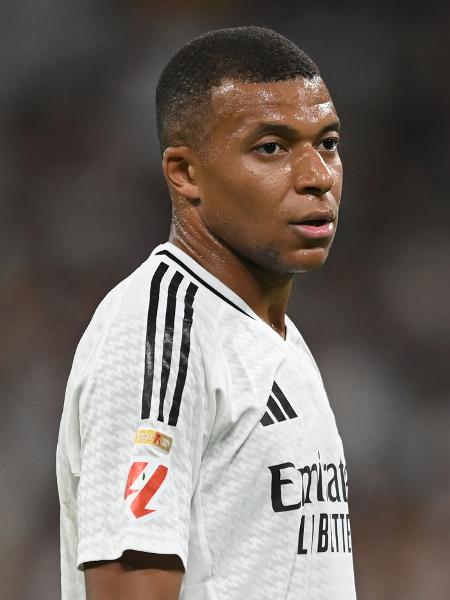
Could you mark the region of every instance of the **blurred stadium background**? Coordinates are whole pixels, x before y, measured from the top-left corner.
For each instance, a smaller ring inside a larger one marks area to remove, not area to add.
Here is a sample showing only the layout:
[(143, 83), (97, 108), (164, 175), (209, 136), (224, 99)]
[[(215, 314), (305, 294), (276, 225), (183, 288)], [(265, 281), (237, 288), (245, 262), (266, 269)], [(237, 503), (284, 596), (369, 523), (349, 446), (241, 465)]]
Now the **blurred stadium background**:
[(293, 39), (316, 60), (329, 87), (343, 123), (344, 190), (339, 229), (330, 258), (322, 271), (298, 277), (289, 310), (319, 362), (345, 444), (350, 473), (355, 565), (359, 600), (448, 600), (450, 596), (450, 452), (448, 273), (449, 239), (448, 225), (450, 11), (444, 3), (377, 3), (265, 1), (234, 2), (230, 0), (168, 2), (96, 0), (59, 1), (3, 0), (0, 6), (0, 193), (1, 410), (0, 595), (4, 600), (50, 600), (59, 598), (58, 506), (54, 470), (54, 453), (65, 385), (76, 344), (98, 302), (108, 290), (144, 260), (155, 245), (168, 239), (169, 202), (162, 177), (154, 118), (153, 94), (159, 71), (176, 49), (195, 35), (214, 28), (243, 24), (268, 25)]

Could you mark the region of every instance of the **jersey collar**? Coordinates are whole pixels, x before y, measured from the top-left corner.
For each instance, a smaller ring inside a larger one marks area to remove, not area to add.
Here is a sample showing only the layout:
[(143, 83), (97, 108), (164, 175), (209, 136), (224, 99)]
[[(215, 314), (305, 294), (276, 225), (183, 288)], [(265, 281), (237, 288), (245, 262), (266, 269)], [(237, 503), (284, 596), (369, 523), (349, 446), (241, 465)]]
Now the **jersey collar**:
[(252, 309), (243, 299), (186, 253), (169, 241), (156, 247), (151, 254), (151, 256), (164, 256), (188, 272), (213, 292), (246, 316), (261, 323), (265, 327), (281, 342), (294, 341), (296, 328), (286, 314), (285, 320), (286, 326), (286, 339), (284, 340), (264, 321)]
[(253, 319), (261, 319), (243, 300), (243, 299), (186, 253), (182, 250), (170, 242), (167, 242), (156, 247), (152, 252), (151, 257), (157, 255), (168, 258), (189, 273), (196, 279), (211, 291), (242, 313)]

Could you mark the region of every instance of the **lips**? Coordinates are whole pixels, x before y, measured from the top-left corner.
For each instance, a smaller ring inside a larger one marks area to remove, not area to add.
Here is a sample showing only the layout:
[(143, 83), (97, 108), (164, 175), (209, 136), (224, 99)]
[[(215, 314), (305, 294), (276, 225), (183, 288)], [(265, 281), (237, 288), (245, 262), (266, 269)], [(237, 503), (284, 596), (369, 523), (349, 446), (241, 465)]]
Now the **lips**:
[(320, 226), (335, 220), (335, 213), (330, 209), (325, 210), (312, 212), (306, 215), (302, 218), (294, 222), (297, 224), (305, 224), (313, 226)]
[(327, 219), (313, 219), (309, 220), (304, 220), (296, 224), (304, 224), (314, 226), (320, 226), (324, 225), (329, 222), (331, 222)]
[(310, 213), (300, 220), (290, 223), (302, 236), (310, 238), (319, 238), (330, 237), (334, 234), (335, 227), (334, 223), (335, 219), (334, 213), (330, 210), (324, 211), (317, 211), (313, 213)]

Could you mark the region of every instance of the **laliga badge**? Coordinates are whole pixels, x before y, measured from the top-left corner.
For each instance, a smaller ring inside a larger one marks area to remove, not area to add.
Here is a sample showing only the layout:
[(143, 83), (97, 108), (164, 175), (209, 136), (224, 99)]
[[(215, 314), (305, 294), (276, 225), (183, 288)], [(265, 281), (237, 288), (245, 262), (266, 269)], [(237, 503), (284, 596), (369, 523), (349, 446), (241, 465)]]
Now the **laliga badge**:
[(165, 508), (160, 506), (158, 502), (167, 482), (168, 467), (163, 464), (155, 457), (133, 457), (134, 459), (130, 467), (124, 493), (124, 499), (128, 507), (130, 516), (135, 519), (140, 519), (144, 517), (155, 517), (164, 512)]
[(169, 453), (172, 445), (172, 438), (164, 433), (155, 430), (149, 429), (144, 429), (140, 428), (136, 433), (134, 443), (137, 445), (145, 445), (154, 446), (158, 448), (166, 453)]

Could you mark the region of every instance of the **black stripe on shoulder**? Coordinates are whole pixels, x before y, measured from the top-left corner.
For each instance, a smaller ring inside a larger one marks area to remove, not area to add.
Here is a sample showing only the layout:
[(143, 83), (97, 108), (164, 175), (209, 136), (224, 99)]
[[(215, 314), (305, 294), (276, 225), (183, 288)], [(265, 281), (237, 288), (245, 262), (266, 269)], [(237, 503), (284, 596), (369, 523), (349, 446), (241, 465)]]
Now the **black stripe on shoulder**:
[(279, 422), (286, 420), (286, 417), (279, 407), (276, 403), (274, 397), (270, 396), (267, 403), (267, 406), (273, 415), (277, 420)]
[(268, 426), (269, 425), (274, 424), (274, 422), (268, 412), (265, 412), (263, 416), (260, 420), (261, 424), (264, 426)]
[(182, 328), (182, 332), (177, 379), (173, 396), (173, 400), (169, 416), (168, 424), (175, 426), (177, 425), (181, 402), (187, 374), (190, 349), (190, 335), (193, 319), (193, 305), (198, 286), (192, 283), (190, 283), (186, 291), (184, 302), (184, 314)]
[(272, 389), (273, 394), (278, 400), (289, 418), (294, 418), (298, 416), (297, 414), (276, 382), (274, 381)]
[(182, 268), (209, 290), (228, 304), (240, 312), (253, 319), (254, 318), (214, 288), (200, 277), (191, 269), (184, 264), (182, 260), (177, 257), (167, 250), (162, 250), (158, 252), (157, 251), (156, 255), (165, 255), (182, 267)]
[(172, 356), (175, 315), (178, 289), (184, 277), (179, 271), (176, 271), (171, 280), (168, 290), (168, 295), (166, 309), (162, 360), (161, 375), (160, 394), (158, 420), (164, 422), (164, 417), (163, 413), (164, 403), (170, 371)]
[(155, 346), (156, 323), (159, 301), (161, 281), (169, 266), (162, 262), (158, 267), (153, 275), (150, 287), (150, 292), (147, 325), (145, 353), (145, 363), (144, 382), (142, 399), (141, 419), (147, 419), (150, 415), (151, 402), (153, 385)]

